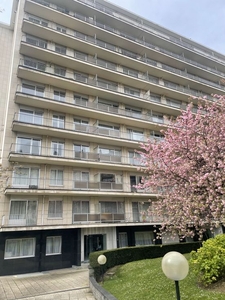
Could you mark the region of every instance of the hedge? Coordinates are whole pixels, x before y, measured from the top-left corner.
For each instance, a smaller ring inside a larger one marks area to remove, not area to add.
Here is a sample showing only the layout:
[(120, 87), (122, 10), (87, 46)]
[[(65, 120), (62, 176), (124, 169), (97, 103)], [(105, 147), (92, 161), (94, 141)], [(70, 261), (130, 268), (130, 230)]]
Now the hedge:
[[(169, 244), (161, 245), (143, 246), (139, 246), (123, 248), (118, 248), (116, 249), (99, 251), (90, 253), (89, 258), (89, 262), (90, 266), (94, 271), (95, 280), (99, 280), (101, 274), (106, 272), (108, 269), (118, 265), (126, 264), (126, 263), (139, 260), (155, 258), (162, 257), (168, 252), (172, 251), (176, 251), (182, 253), (189, 253), (193, 250), (197, 251), (196, 250), (201, 247), (202, 244), (199, 242), (192, 242), (190, 243), (185, 243)], [(98, 256), (102, 254), (106, 256), (107, 260), (106, 264), (102, 266), (99, 265), (97, 261)]]

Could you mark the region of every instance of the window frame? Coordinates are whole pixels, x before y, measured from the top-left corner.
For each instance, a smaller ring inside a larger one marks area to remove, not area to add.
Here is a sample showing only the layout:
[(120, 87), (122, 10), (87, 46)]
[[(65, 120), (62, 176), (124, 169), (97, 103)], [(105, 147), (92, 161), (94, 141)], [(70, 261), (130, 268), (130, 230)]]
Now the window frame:
[[(63, 217), (63, 200), (62, 200), (56, 199), (58, 200), (49, 200), (48, 205), (48, 219), (62, 219)], [(59, 212), (56, 211), (60, 208), (61, 211)], [(50, 212), (51, 209), (53, 209), (53, 212)], [(56, 206), (59, 205), (59, 207)], [(52, 206), (54, 207), (51, 207)]]
[[(50, 172), (50, 178), (49, 185), (52, 186), (63, 186), (64, 182), (64, 171), (61, 169), (51, 169)], [(62, 183), (59, 184), (58, 182), (59, 178), (58, 179), (59, 173), (60, 171), (62, 175)], [(55, 172), (54, 174), (54, 178), (52, 178), (53, 171), (54, 173)]]
[[(47, 237), (46, 238), (46, 249), (45, 254), (46, 256), (57, 255), (61, 255), (62, 253), (62, 236), (49, 236)], [(60, 238), (60, 251), (58, 252), (52, 252), (48, 253), (47, 250), (48, 252), (48, 242), (51, 238), (52, 242), (53, 249), (54, 247), (54, 241), (56, 238)]]
[[(31, 257), (35, 257), (36, 243), (36, 238), (22, 238), (18, 239), (6, 239), (4, 253), (4, 260), (13, 259), (18, 259)], [(33, 249), (32, 254), (28, 255), (22, 255), (12, 256), (8, 256), (5, 254), (10, 252), (8, 251), (6, 251), (9, 242), (14, 242), (18, 241), (20, 245), (19, 246), (20, 250), (19, 248), (20, 254), (22, 249), (22, 251), (25, 250), (20, 248), (26, 246), (22, 244), (28, 240), (32, 240), (33, 246), (32, 244)]]

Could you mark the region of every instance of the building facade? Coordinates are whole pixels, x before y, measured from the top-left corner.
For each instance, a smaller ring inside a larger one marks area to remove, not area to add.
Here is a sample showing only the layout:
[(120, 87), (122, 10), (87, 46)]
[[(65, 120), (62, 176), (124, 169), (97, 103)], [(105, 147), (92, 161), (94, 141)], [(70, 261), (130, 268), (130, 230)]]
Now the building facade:
[[(90, 252), (105, 249), (130, 246), (155, 244), (155, 230), (161, 221), (154, 213), (154, 202), (157, 196), (150, 190), (140, 190), (135, 186), (141, 181), (140, 158), (136, 151), (140, 143), (152, 139), (162, 140), (161, 129), (165, 128), (168, 118), (174, 118), (187, 106), (189, 95), (210, 97), (211, 93), (224, 94), (224, 87), (220, 80), (225, 77), (225, 56), (158, 26), (143, 18), (102, 0), (14, 0), (14, 28), (3, 28), (6, 45), (0, 58), (5, 63), (1, 68), (1, 103), (4, 108), (1, 112), (1, 161), (4, 168), (11, 168), (6, 185), (3, 189), (0, 206), (0, 275), (41, 271), (78, 265), (87, 260)], [(150, 206), (150, 212), (148, 216), (144, 212)], [(165, 238), (162, 243), (171, 242)]]

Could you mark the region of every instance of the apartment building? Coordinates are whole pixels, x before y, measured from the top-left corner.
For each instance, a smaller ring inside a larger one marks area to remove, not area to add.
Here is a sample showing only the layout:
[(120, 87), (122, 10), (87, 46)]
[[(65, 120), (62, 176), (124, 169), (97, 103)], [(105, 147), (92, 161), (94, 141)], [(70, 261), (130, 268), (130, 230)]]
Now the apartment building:
[[(136, 152), (140, 143), (152, 138), (160, 141), (163, 137), (160, 130), (166, 127), (168, 118), (175, 118), (187, 105), (189, 96), (207, 96), (210, 100), (212, 93), (224, 94), (224, 87), (220, 80), (225, 77), (225, 56), (158, 26), (143, 18), (102, 0), (14, 0), (12, 20), (14, 27), (3, 28), (5, 41), (0, 53), (4, 64), (1, 68), (1, 113), (1, 166), (12, 168), (1, 198), (0, 211), (0, 274), (4, 275), (70, 267), (88, 260), (89, 252), (120, 247), (155, 244), (155, 232), (161, 221), (154, 213), (154, 203), (158, 196), (151, 190), (140, 190), (135, 186), (141, 181), (140, 156)], [(143, 213), (150, 206), (150, 216)], [(163, 239), (162, 243), (171, 242), (171, 239)]]

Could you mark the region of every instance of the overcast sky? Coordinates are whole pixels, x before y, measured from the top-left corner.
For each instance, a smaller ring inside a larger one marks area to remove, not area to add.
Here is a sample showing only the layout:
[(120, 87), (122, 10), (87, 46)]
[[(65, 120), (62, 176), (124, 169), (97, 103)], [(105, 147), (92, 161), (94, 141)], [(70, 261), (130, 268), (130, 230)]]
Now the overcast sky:
[[(110, 0), (109, 2), (116, 4), (149, 20), (155, 23), (193, 40), (197, 42), (221, 53), (225, 55), (225, 0)], [(2, 7), (5, 11), (0, 12), (0, 21), (5, 23), (9, 22), (9, 13), (11, 10), (11, 4), (12, 0), (0, 0), (0, 10)]]

